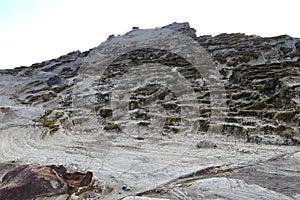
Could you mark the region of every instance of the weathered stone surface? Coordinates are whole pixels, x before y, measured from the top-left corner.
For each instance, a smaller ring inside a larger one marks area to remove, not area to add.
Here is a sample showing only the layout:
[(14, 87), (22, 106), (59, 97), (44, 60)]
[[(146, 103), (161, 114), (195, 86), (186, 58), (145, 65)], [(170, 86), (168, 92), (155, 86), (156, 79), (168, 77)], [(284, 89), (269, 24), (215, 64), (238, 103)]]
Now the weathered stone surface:
[(183, 189), (179, 188), (174, 188), (169, 191), (170, 198), (175, 200), (184, 199), (230, 199), (234, 200), (245, 199), (266, 199), (264, 200), (271, 199), (278, 200), (283, 199), (288, 200), (292, 200), (293, 198), (284, 195), (264, 188), (256, 185), (250, 185), (241, 180), (236, 179), (218, 178), (210, 178), (196, 181), (192, 183), (192, 185)]
[[(72, 198), (88, 198), (119, 199), (131, 196), (138, 198), (193, 199), (220, 199), (265, 198), (260, 194), (265, 194), (270, 198), (299, 198), (299, 162), (300, 120), (299, 39), (284, 35), (270, 38), (240, 34), (222, 34), (215, 36), (196, 36), (194, 29), (190, 28), (188, 23), (175, 23), (162, 28), (158, 28), (153, 31), (162, 40), (154, 41), (156, 45), (163, 44), (166, 37), (162, 30), (171, 29), (187, 36), (199, 46), (204, 56), (210, 55), (205, 62), (213, 66), (219, 72), (206, 79), (184, 56), (178, 54), (178, 49), (188, 49), (188, 39), (178, 44), (179, 36), (174, 37), (168, 46), (172, 51), (150, 47), (140, 48), (115, 55), (114, 52), (127, 47), (129, 40), (144, 44), (149, 37), (146, 30), (134, 29), (125, 35), (112, 37), (98, 47), (82, 53), (77, 51), (56, 59), (10, 70), (0, 70), (0, 163), (14, 162), (19, 165), (30, 162), (47, 166), (53, 163), (60, 163), (73, 171), (92, 170), (95, 177), (103, 181), (87, 192), (73, 194)], [(80, 187), (90, 181), (91, 173), (69, 175), (61, 168), (54, 170), (71, 179), (66, 182), (76, 187)], [(174, 85), (179, 87), (191, 87), (193, 91), (192, 95), (181, 96), (174, 92)], [(98, 67), (105, 62), (105, 56), (117, 57), (101, 71)], [(126, 114), (123, 118), (119, 109), (123, 105), (117, 101), (121, 98), (126, 100)], [(225, 89), (210, 86), (211, 80), (217, 80)], [(197, 116), (183, 115), (196, 106)], [(164, 80), (169, 80), (170, 76), (176, 77), (176, 81), (165, 84)], [(186, 127), (188, 123), (197, 124), (197, 129), (192, 126)], [(8, 171), (2, 170), (0, 165), (0, 177)], [(230, 183), (234, 186), (228, 193)], [(126, 98), (116, 95), (124, 93)], [(185, 54), (186, 58), (194, 56)], [(81, 75), (86, 72), (87, 78)], [(90, 65), (95, 67), (84, 68)]]

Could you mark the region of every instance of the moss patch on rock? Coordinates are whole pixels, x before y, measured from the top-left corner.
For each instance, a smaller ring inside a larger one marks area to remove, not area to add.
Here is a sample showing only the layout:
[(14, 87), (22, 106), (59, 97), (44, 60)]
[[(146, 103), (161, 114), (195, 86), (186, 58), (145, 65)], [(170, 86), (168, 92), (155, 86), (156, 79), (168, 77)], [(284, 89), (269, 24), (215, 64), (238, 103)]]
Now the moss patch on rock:
[(283, 121), (291, 121), (291, 120), (295, 114), (295, 111), (283, 111), (279, 112), (276, 112), (274, 115), (273, 119), (275, 119)]
[(54, 119), (44, 119), (43, 121), (43, 125), (42, 123), (43, 127), (51, 128), (49, 129), (53, 128), (55, 123)]
[(66, 86), (64, 85), (60, 85), (62, 86), (59, 86), (53, 89), (53, 90), (55, 93), (59, 93), (66, 89)]
[(112, 123), (113, 124), (106, 125), (104, 128), (104, 130), (109, 131), (119, 131), (117, 132), (121, 131), (120, 127), (116, 124)]
[(268, 103), (269, 99), (267, 98), (263, 98), (265, 99), (262, 99), (259, 101), (254, 102), (254, 103), (247, 108), (251, 109), (264, 109)]
[(100, 117), (101, 115), (103, 118), (107, 118), (112, 116), (112, 110), (111, 109), (107, 109), (103, 108), (99, 110)]
[(294, 134), (293, 130), (291, 129), (287, 129), (283, 131), (282, 130), (281, 136), (287, 139), (292, 139)]

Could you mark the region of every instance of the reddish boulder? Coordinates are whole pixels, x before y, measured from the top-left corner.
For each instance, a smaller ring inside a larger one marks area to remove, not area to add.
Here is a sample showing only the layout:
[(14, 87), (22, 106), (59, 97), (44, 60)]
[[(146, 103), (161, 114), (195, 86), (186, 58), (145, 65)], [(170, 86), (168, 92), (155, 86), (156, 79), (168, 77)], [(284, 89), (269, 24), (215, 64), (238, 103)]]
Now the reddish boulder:
[(3, 177), (2, 182), (0, 189), (0, 199), (3, 200), (21, 200), (19, 199), (25, 200), (35, 198), (41, 196), (50, 196), (58, 194), (67, 193), (67, 185), (65, 181), (57, 171), (53, 170), (50, 166), (45, 166), (23, 165), (9, 172)]
[(0, 188), (0, 200), (27, 200), (42, 196), (51, 196), (66, 193), (78, 192), (79, 187), (89, 186), (91, 182), (93, 177), (93, 173), (89, 171), (87, 173), (83, 173), (79, 172), (69, 173), (64, 166), (54, 166), (56, 165), (46, 166), (24, 165), (9, 172), (3, 177), (2, 182)]

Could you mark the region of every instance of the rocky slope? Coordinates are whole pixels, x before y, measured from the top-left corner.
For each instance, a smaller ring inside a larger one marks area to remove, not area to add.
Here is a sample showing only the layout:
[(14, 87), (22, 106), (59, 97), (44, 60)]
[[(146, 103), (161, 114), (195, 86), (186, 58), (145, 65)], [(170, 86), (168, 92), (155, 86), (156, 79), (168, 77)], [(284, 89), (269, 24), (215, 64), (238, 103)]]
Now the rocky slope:
[(194, 29), (190, 28), (188, 23), (174, 23), (164, 27), (147, 30), (134, 29), (123, 36), (111, 36), (101, 45), (86, 52), (73, 52), (59, 58), (25, 67), (0, 71), (0, 147), (1, 151), (0, 166), (1, 175), (16, 166), (27, 163), (43, 165), (62, 164), (72, 170), (92, 170), (98, 182), (114, 189), (107, 193), (92, 191), (82, 194), (80, 198), (131, 199), (159, 198), (166, 199), (270, 199), (300, 199), (299, 167), (300, 157), (299, 149), (300, 139), (300, 40), (286, 35), (270, 38), (240, 34), (223, 34), (215, 36), (196, 36)]

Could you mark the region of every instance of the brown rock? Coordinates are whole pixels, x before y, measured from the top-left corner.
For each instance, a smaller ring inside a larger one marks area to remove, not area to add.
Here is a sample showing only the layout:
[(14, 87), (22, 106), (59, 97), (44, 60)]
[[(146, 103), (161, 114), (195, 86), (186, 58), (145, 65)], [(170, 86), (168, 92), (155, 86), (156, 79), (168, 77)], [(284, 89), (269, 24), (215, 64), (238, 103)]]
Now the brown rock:
[(48, 166), (23, 165), (9, 172), (3, 177), (2, 182), (0, 189), (0, 199), (3, 200), (21, 200), (19, 199), (25, 200), (30, 199), (41, 196), (50, 196), (67, 192), (67, 185), (59, 173)]
[(51, 165), (50, 167), (53, 169), (64, 178), (65, 182), (72, 186), (73, 187), (82, 187), (90, 185), (91, 182), (93, 177), (93, 173), (89, 171), (85, 172), (87, 173), (77, 172), (71, 173), (67, 171), (65, 167), (61, 165), (59, 166)]
[(86, 173), (77, 172), (73, 173), (67, 173), (65, 177), (66, 182), (70, 185), (74, 187), (82, 187), (87, 186), (91, 183), (93, 175), (93, 173), (89, 171)]

